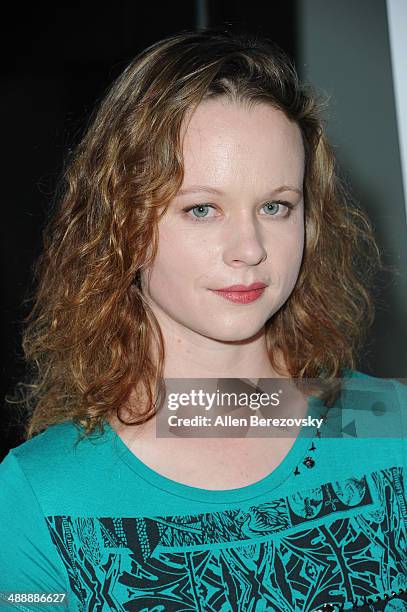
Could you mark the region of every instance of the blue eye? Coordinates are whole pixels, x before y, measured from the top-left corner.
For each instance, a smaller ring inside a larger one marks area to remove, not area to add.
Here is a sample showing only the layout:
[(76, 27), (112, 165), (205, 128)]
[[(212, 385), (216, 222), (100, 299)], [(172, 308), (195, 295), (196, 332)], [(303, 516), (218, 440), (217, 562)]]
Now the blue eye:
[[(208, 210), (210, 207), (210, 206), (206, 204), (204, 205), (197, 205), (189, 209), (189, 210), (200, 213), (197, 215), (193, 215), (199, 218), (203, 218), (207, 216)], [(200, 214), (203, 213), (205, 214)]]
[[(269, 202), (263, 205), (261, 208), (267, 210), (266, 216), (276, 216), (280, 218), (284, 218), (290, 216), (290, 211), (293, 207), (292, 203), (277, 200), (275, 201)], [(201, 204), (197, 205), (191, 206), (182, 211), (190, 218), (192, 217), (192, 221), (198, 221), (206, 218), (211, 219), (212, 217), (208, 217), (209, 209), (216, 209), (212, 204)], [(281, 213), (277, 214), (282, 207), (283, 209)], [(188, 214), (192, 211), (192, 215)]]
[(273, 209), (275, 210), (271, 210), (271, 207), (277, 207), (275, 206), (279, 207), (279, 205), (280, 204), (272, 202), (274, 203), (269, 203), (263, 206), (265, 207), (263, 207), (267, 212), (267, 214), (270, 213), (273, 215), (274, 215), (276, 211), (275, 208)]

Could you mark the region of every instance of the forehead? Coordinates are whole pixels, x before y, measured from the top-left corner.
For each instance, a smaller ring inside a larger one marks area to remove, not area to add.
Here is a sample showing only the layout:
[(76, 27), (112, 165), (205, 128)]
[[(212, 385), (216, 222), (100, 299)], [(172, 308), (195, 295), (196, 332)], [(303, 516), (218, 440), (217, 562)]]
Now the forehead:
[(188, 116), (183, 132), (183, 148), (185, 175), (187, 179), (196, 180), (209, 173), (212, 179), (225, 179), (227, 175), (250, 171), (254, 176), (272, 172), (282, 179), (284, 178), (301, 183), (304, 165), (304, 150), (300, 128), (286, 117), (284, 113), (265, 103), (260, 103), (249, 106), (238, 102), (233, 102), (223, 97), (212, 100), (206, 100), (199, 105), (193, 114)]

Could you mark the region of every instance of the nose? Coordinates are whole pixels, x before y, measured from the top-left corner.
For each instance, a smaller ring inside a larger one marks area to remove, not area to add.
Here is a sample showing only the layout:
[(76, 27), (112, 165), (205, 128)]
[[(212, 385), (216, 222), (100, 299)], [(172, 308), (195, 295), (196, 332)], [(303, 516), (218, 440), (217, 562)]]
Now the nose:
[(233, 267), (253, 266), (259, 264), (267, 258), (267, 254), (262, 233), (262, 229), (257, 219), (253, 218), (248, 211), (239, 211), (229, 222), (225, 228), (223, 256), (225, 263)]

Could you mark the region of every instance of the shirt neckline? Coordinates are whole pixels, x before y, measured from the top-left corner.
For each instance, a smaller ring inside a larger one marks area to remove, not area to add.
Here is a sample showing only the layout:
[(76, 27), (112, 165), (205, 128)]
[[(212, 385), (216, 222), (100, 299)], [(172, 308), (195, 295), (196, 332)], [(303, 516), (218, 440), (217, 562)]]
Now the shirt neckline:
[[(305, 458), (306, 449), (315, 433), (315, 428), (312, 428), (312, 435), (307, 427), (301, 426), (298, 436), (287, 454), (278, 466), (270, 473), (261, 479), (243, 487), (228, 489), (208, 489), (197, 487), (176, 481), (152, 469), (133, 453), (111, 425), (108, 420), (104, 420), (104, 425), (115, 455), (125, 462), (128, 467), (147, 483), (172, 495), (190, 500), (208, 503), (217, 503), (222, 504), (247, 501), (274, 489), (290, 478), (295, 479), (294, 471), (296, 466)], [(307, 404), (307, 410), (305, 418), (309, 417), (320, 417), (324, 409), (323, 402), (315, 397), (310, 395)]]

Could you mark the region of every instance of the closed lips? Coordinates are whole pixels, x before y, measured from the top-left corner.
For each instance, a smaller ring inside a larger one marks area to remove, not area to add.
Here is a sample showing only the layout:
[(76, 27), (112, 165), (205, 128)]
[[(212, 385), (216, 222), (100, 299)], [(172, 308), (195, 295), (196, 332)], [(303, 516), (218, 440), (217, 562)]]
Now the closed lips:
[(242, 285), (234, 285), (227, 287), (219, 289), (216, 289), (216, 291), (240, 292), (244, 292), (251, 291), (258, 289), (261, 289), (267, 286), (263, 283), (257, 282), (248, 286)]

